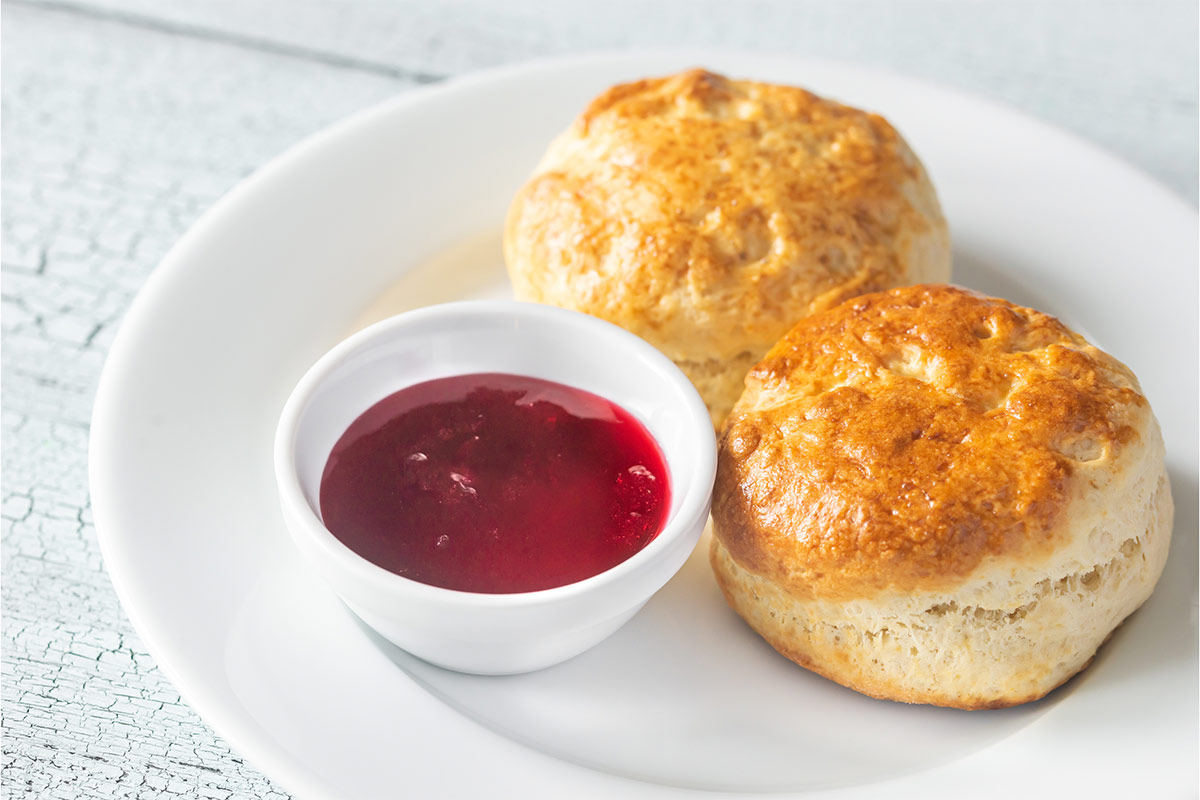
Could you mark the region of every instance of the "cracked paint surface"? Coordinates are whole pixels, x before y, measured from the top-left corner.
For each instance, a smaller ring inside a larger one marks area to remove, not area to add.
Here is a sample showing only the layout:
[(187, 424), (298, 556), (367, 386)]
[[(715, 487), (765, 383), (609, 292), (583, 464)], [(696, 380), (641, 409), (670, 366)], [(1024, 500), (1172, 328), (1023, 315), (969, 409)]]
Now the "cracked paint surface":
[(104, 569), (89, 508), (86, 463), (88, 429), (95, 386), (119, 321), (151, 270), (188, 226), (235, 182), (311, 131), (406, 88), (410, 83), (241, 50), (212, 42), (187, 42), (152, 32), (23, 7), (4, 8), (2, 309), (3, 453), (2, 529), (3, 669), (3, 790), (5, 797), (284, 798), (286, 793), (240, 759), (188, 708), (157, 669), (120, 607)]

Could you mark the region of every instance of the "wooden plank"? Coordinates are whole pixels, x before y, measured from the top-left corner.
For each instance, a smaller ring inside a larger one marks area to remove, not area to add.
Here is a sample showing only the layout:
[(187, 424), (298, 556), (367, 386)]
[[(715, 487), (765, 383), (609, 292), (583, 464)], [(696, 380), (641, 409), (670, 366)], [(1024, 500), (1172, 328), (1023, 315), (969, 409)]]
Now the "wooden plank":
[(5, 6), (3, 22), (3, 450), (4, 760), (3, 785), (6, 797), (283, 797), (284, 793), (227, 749), (160, 674), (119, 607), (101, 560), (88, 505), (86, 457), (88, 425), (96, 380), (117, 323), (149, 272), (183, 231), (231, 185), (295, 141), (330, 122), (409, 87), (413, 82), (38, 9)]
[(1118, 153), (1175, 189), (1194, 205), (1197, 195), (1197, 4), (1192, 0), (1122, 0), (1100, 3), (1083, 0), (1007, 0), (1000, 2), (937, 0), (840, 0), (826, 3), (772, 0), (732, 3), (722, 0), (607, 0), (603, 3), (544, 0), (451, 0), (399, 3), (388, 0), (307, 0), (290, 4), (231, 0), (19, 0), (213, 35), (226, 35), (348, 59), (427, 77), (449, 75), (536, 57), (632, 47), (707, 46), (787, 53), (855, 62), (950, 85), (1003, 102), (1072, 131)]

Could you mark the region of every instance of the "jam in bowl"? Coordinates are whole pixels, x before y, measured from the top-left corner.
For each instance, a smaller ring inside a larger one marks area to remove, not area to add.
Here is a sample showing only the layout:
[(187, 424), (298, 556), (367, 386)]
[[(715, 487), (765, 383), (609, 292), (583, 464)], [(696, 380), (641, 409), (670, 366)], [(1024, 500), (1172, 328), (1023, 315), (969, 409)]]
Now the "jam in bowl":
[(596, 645), (626, 622), (686, 561), (706, 524), (715, 469), (715, 441), (708, 412), (694, 388), (670, 360), (639, 338), (615, 326), (576, 312), (525, 303), (471, 302), (429, 307), (390, 318), (354, 335), (325, 355), (300, 380), (283, 410), (276, 434), (275, 468), (283, 516), (293, 540), (315, 570), (363, 621), (398, 646), (432, 663), (464, 672), (505, 675), (551, 666)]
[(650, 434), (630, 413), (604, 398), (554, 382), (517, 375), (483, 373), (436, 379), (404, 388), (379, 401), (355, 420), (336, 443), (325, 466), (320, 489), (320, 509), (325, 526), (350, 549), (394, 573), (431, 585), (473, 592), (512, 593), (554, 588), (596, 575), (627, 559), (658, 535), (666, 519), (670, 484), (663, 456)]

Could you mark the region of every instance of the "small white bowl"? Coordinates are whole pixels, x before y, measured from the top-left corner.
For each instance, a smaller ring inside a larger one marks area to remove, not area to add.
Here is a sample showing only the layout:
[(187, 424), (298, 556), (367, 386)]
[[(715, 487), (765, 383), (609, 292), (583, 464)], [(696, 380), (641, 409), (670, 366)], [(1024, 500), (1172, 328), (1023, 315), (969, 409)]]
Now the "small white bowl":
[[(351, 336), (320, 359), (302, 378), (284, 407), (276, 434), (274, 454), (276, 476), (284, 518), (296, 544), (319, 573), (359, 617), (388, 640), (426, 661), (458, 671), (482, 674), (507, 674), (531, 671), (562, 662), (601, 642), (629, 619), (678, 571), (694, 548), (707, 521), (716, 466), (715, 437), (706, 407), (690, 382), (671, 361), (646, 342), (623, 329), (584, 314), (533, 304), (506, 302), (462, 302), (425, 308), (387, 319)], [(492, 594), (457, 591), (416, 582), (384, 569), (353, 552), (324, 527), (319, 512), (319, 485), (327, 457), (338, 438), (360, 414), (382, 398), (409, 385), (437, 378), (481, 372), (513, 373), (554, 381), (598, 394), (622, 406), (644, 424), (664, 452), (670, 479), (670, 509), (664, 528), (648, 545), (625, 561), (596, 576), (556, 588), (524, 593)]]

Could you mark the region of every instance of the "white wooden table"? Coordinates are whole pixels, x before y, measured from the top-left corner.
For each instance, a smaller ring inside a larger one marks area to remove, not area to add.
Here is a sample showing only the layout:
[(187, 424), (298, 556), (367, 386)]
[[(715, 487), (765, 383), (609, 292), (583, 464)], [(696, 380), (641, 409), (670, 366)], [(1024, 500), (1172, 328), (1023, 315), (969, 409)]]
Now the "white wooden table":
[(606, 0), (602, 3), (538, 1), (229, 0), (3, 0), (3, 307), (3, 790), (6, 797), (273, 798), (286, 794), (223, 743), (164, 680), (126, 619), (102, 565), (89, 508), (85, 450), (93, 393), (107, 349), (129, 303), (171, 243), (231, 185), (301, 137), (362, 107), (447, 76), (538, 56), (630, 47), (701, 45), (783, 52), (863, 63), (954, 86), (1008, 103), (1113, 150), (1197, 203), (1197, 8), (1194, 0), (1060, 1), (865, 0), (720, 2)]

